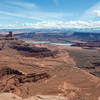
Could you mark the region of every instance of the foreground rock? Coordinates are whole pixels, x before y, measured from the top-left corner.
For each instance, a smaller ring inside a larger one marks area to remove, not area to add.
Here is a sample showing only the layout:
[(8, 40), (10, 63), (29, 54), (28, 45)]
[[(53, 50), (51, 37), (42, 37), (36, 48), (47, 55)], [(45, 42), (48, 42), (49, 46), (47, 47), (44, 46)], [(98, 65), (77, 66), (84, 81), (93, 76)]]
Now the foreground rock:
[(0, 100), (69, 100), (67, 98), (59, 96), (45, 96), (41, 95), (30, 97), (32, 98), (23, 99), (20, 97), (14, 94), (10, 93), (2, 93), (4, 94), (0, 94)]
[(44, 79), (48, 79), (50, 76), (46, 73), (42, 73), (38, 74), (36, 73), (26, 74), (17, 70), (16, 70), (9, 68), (4, 68), (0, 70), (0, 79), (1, 77), (0, 82), (0, 92), (8, 92), (17, 93), (21, 92), (20, 89), (21, 86), (26, 83), (34, 83), (40, 80)]

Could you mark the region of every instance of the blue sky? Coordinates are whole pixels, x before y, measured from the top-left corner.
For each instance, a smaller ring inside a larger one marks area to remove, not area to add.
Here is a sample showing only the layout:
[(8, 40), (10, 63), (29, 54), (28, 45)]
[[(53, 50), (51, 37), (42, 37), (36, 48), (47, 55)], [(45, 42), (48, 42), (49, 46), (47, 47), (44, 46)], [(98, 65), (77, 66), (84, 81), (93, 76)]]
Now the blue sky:
[(0, 27), (3, 28), (57, 28), (55, 27), (62, 28), (70, 28), (93, 27), (99, 27), (100, 25), (100, 0), (0, 0)]

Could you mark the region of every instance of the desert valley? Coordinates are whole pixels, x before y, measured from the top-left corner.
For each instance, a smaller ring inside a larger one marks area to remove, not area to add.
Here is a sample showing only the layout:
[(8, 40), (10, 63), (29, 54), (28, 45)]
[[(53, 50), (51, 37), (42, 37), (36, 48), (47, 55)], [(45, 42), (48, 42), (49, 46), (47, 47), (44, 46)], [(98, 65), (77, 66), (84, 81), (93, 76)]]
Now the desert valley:
[(100, 0), (0, 0), (0, 100), (100, 100)]
[[(2, 36), (1, 35), (0, 42), (0, 94), (0, 98), (5, 98), (4, 94), (8, 96), (5, 97), (10, 98), (9, 100), (16, 100), (17, 98), (21, 98), (17, 100), (28, 100), (59, 100), (99, 100), (100, 96), (100, 62), (99, 64), (100, 58), (99, 54), (100, 55), (99, 43), (98, 41), (98, 45), (95, 46), (95, 42), (91, 43), (92, 42), (85, 42), (81, 41), (77, 43), (76, 42), (72, 42), (73, 44), (69, 46), (65, 45), (58, 45), (50, 43), (38, 43), (32, 42), (27, 43), (27, 41), (35, 41), (33, 40), (25, 39), (16, 37), (16, 35), (14, 36), (11, 31), (8, 35)], [(78, 44), (85, 44), (83, 45), (76, 45)], [(93, 45), (91, 46), (88, 45)], [(6, 93), (11, 93), (9, 94)]]

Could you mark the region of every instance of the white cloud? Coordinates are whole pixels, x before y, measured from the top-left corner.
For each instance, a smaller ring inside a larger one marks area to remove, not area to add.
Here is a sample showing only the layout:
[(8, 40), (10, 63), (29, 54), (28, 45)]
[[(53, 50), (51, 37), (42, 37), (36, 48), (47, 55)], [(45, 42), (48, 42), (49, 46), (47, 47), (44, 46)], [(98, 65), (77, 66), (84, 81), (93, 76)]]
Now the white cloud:
[[(92, 22), (82, 21), (72, 21), (66, 22), (58, 21), (54, 22), (56, 21), (53, 22), (49, 21), (47, 22), (42, 22), (34, 24), (33, 23), (33, 27), (38, 28), (38, 27), (41, 28), (100, 28), (100, 21), (94, 21), (96, 22), (90, 21)], [(32, 25), (31, 24), (31, 26), (32, 26)]]
[(14, 13), (2, 11), (0, 11), (0, 14), (2, 14), (6, 16), (6, 15), (16, 17), (24, 18), (37, 20), (42, 20), (40, 18), (32, 16), (32, 17), (22, 13), (23, 14), (19, 13)]
[(80, 19), (83, 20), (94, 20), (95, 18), (100, 16), (100, 2), (97, 2), (97, 3), (87, 10), (86, 10)]
[(0, 29), (1, 28), (4, 26), (0, 25)]
[(19, 1), (21, 2), (17, 1), (8, 1), (7, 3), (13, 6), (21, 7), (28, 8), (32, 8), (30, 9), (34, 8), (38, 8), (36, 4), (27, 2), (23, 1), (25, 2)]
[(95, 10), (94, 12), (98, 18), (99, 16), (100, 18), (100, 10)]
[(5, 16), (10, 18), (10, 15), (12, 19), (12, 16), (15, 20), (15, 17), (25, 18), (29, 19), (38, 20), (42, 20), (36, 16), (33, 16), (33, 12), (36, 11), (34, 12), (38, 12), (38, 8), (36, 4), (27, 2), (24, 1), (24, 2), (18, 0), (12, 1), (13, 0), (9, 1), (10, 0), (6, 1), (5, 2), (0, 4), (0, 14), (4, 16), (3, 20), (5, 17)]
[(9, 28), (15, 28), (15, 25), (12, 25), (10, 24), (5, 27)]
[[(32, 21), (37, 20), (39, 21), (36, 23), (27, 23), (21, 24), (18, 22), (15, 23), (15, 25), (7, 25), (3, 27), (10, 28), (100, 28), (100, 21), (88, 21), (90, 20), (92, 20), (96, 18), (96, 17), (100, 17), (100, 2), (97, 3), (86, 11), (85, 12), (80, 19), (81, 20), (75, 21), (67, 21), (69, 22), (59, 21), (62, 20), (64, 17), (64, 19), (68, 17), (68, 18), (73, 16), (73, 14), (71, 13), (49, 12), (45, 12), (40, 9), (37, 5), (33, 3), (26, 2), (22, 3), (24, 2), (18, 0), (18, 3), (17, 0), (15, 1), (13, 1), (9, 2), (11, 1), (6, 2), (5, 6), (4, 6), (1, 4), (0, 3), (1, 8), (7, 8), (5, 9), (9, 8), (10, 10), (2, 10), (0, 11), (0, 15), (3, 15), (0, 18), (0, 19), (4, 18), (6, 19), (7, 17), (12, 19), (17, 18), (17, 17), (25, 20), (27, 19), (31, 19)], [(58, 0), (53, 0), (56, 5), (58, 2)], [(87, 21), (83, 21), (85, 20), (89, 20)], [(13, 9), (15, 10), (12, 11), (12, 9)]]
[[(25, 2), (25, 0), (23, 3), (23, 0), (12, 0), (14, 1), (10, 0), (12, 1), (8, 0), (8, 1), (6, 0), (4, 3), (0, 4), (0, 14), (4, 16), (3, 20), (6, 16), (7, 17), (10, 18), (8, 19), (12, 21), (12, 19), (15, 20), (20, 19), (25, 20), (29, 19), (28, 20), (42, 21), (47, 20), (45, 21), (50, 20), (58, 20), (65, 19), (65, 18), (73, 16), (73, 14), (71, 13), (52, 12), (46, 12), (41, 10), (41, 8), (40, 8), (34, 3)], [(54, 2), (58, 2), (58, 0), (54, 0)], [(13, 9), (15, 10), (12, 10)]]
[(78, 20), (80, 21), (71, 21), (67, 22), (59, 21), (43, 21), (35, 23), (28, 23), (22, 24), (18, 24), (18, 22), (13, 25), (8, 25), (4, 27), (9, 28), (61, 28), (59, 29), (63, 28), (67, 28), (65, 29), (70, 28), (79, 28), (77, 29), (82, 28), (80, 29), (84, 28), (82, 29), (87, 28), (97, 28), (98, 29), (99, 28), (100, 30), (100, 21), (93, 21), (95, 22), (91, 21), (86, 22), (88, 21), (82, 21)]
[(27, 19), (40, 20), (38, 21), (49, 20), (51, 19), (52, 20), (59, 20), (66, 17), (71, 16), (73, 15), (69, 13), (70, 14), (65, 13), (67, 14), (63, 13), (49, 12), (38, 12), (40, 11), (32, 13), (31, 11), (27, 12), (26, 10), (26, 12), (22, 10), (22, 11), (14, 13), (10, 12), (2, 11), (0, 11), (0, 15), (1, 14), (8, 17), (8, 16), (11, 17), (9, 16), (16, 17)]
[(6, 16), (0, 16), (0, 19), (10, 19)]

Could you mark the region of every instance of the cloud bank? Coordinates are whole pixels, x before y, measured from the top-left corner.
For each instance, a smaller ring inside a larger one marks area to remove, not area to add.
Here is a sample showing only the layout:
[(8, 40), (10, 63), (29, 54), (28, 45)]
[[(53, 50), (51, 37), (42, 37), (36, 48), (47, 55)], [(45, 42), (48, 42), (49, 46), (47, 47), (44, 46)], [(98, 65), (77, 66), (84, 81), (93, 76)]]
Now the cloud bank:
[[(33, 23), (27, 23), (21, 24), (17, 22), (16, 23), (11, 25), (10, 23), (10, 25), (6, 25), (5, 28), (38, 28), (36, 29), (45, 28), (56, 28), (60, 29), (65, 28), (65, 29), (74, 28), (82, 28), (80, 29), (89, 28), (96, 28), (96, 29), (100, 28), (100, 21), (88, 21), (90, 22), (84, 21), (82, 21), (78, 20), (80, 21), (70, 21), (66, 22), (60, 21), (44, 21)], [(1, 25), (0, 25), (1, 28), (5, 27)]]

